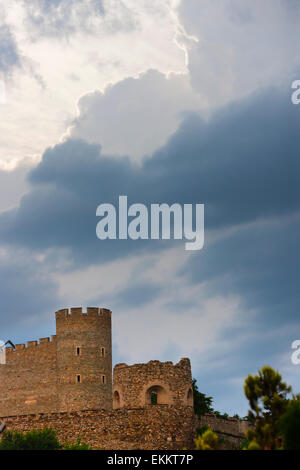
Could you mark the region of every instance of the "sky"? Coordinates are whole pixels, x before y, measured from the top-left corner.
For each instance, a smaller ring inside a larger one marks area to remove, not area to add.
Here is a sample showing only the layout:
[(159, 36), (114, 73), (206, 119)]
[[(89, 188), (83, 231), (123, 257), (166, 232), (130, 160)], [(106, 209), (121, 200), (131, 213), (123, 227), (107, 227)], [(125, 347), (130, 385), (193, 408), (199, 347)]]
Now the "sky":
[[(17, 343), (55, 334), (54, 312), (63, 307), (100, 306), (113, 310), (113, 362), (138, 363), (154, 359), (178, 362), (181, 357), (190, 357), (194, 376), (201, 392), (213, 397), (215, 410), (245, 416), (248, 408), (243, 395), (243, 380), (266, 364), (278, 369), (296, 392), (300, 393), (300, 367), (291, 363), (292, 342), (300, 338), (299, 301), (300, 175), (300, 107), (291, 103), (291, 83), (300, 77), (300, 55), (296, 45), (300, 38), (300, 5), (293, 0), (132, 0), (9, 0), (0, 0), (0, 80), (2, 93), (0, 99), (0, 337)], [(205, 204), (205, 241), (202, 251), (185, 251), (183, 240), (99, 240), (96, 236), (96, 207), (102, 203), (116, 203), (120, 195), (127, 195), (129, 203)]]

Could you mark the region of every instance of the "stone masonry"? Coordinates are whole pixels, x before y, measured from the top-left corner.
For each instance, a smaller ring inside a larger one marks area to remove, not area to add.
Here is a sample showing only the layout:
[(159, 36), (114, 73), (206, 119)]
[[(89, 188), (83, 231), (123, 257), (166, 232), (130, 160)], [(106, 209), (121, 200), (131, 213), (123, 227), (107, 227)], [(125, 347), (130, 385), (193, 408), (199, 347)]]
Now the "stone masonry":
[(183, 358), (176, 364), (154, 360), (144, 364), (117, 364), (114, 368), (114, 378), (112, 382), (111, 310), (101, 308), (87, 308), (86, 313), (80, 308), (73, 308), (56, 311), (56, 335), (23, 344), (17, 344), (16, 349), (6, 348), (6, 364), (0, 364), (0, 416), (5, 422), (8, 429), (23, 431), (51, 427), (57, 430), (61, 442), (74, 442), (79, 436), (92, 447), (102, 449), (175, 449), (192, 448), (196, 429), (201, 424), (209, 424), (220, 433), (222, 424), (240, 440), (241, 434), (236, 424), (231, 423), (230, 429), (223, 423), (218, 423), (211, 417), (203, 418), (200, 423), (194, 415), (191, 366), (189, 358)]
[(179, 450), (193, 447), (195, 416), (191, 407), (175, 407), (164, 405), (153, 406), (149, 405), (143, 408), (108, 410), (93, 410), (77, 412), (28, 415), (5, 418), (7, 428), (22, 431), (50, 427), (57, 430), (60, 442), (76, 442), (78, 437), (89, 444), (93, 449), (114, 450), (129, 450), (133, 449), (144, 450)]
[(150, 361), (146, 364), (117, 364), (114, 369), (114, 387), (112, 381), (111, 310), (99, 308), (88, 308), (84, 313), (80, 307), (56, 311), (56, 335), (51, 337), (16, 345), (16, 349), (7, 348), (6, 364), (0, 366), (0, 415), (9, 429), (25, 431), (31, 429), (39, 429), (49, 426), (57, 430), (61, 441), (75, 441), (79, 436), (94, 447), (112, 449), (174, 449), (192, 445), (196, 419), (193, 411), (192, 380), (190, 360), (185, 358), (175, 365), (171, 362)]
[(66, 309), (56, 312), (56, 335), (50, 338), (43, 338), (38, 341), (30, 341), (26, 344), (16, 344), (16, 351), (11, 348), (6, 349), (6, 364), (0, 366), (0, 416), (9, 416), (94, 409), (112, 409), (112, 368), (111, 345), (111, 313), (108, 309), (88, 308), (85, 314), (81, 308), (72, 308), (70, 311)]
[(114, 369), (113, 402), (114, 408), (120, 408), (125, 407), (129, 408), (136, 407), (141, 407), (151, 404), (151, 393), (157, 394), (157, 404), (165, 404), (177, 406), (193, 406), (193, 394), (191, 385), (192, 381), (190, 361), (188, 358), (182, 358), (179, 363), (174, 365), (170, 362), (151, 361), (146, 364), (137, 364), (130, 366), (122, 363), (116, 365)]

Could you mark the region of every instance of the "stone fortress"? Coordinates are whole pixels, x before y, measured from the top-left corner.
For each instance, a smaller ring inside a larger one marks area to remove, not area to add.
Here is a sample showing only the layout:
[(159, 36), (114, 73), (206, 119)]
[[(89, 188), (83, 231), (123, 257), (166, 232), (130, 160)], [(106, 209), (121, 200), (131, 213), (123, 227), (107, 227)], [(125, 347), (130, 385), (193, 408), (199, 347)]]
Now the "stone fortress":
[(175, 365), (171, 362), (150, 361), (146, 364), (116, 364), (112, 380), (112, 348), (111, 311), (103, 308), (88, 308), (84, 313), (80, 307), (56, 311), (56, 335), (22, 344), (6, 348), (6, 364), (0, 365), (0, 416), (6, 423), (8, 428), (23, 430), (48, 426), (57, 429), (62, 440), (73, 440), (81, 436), (92, 445), (104, 448), (173, 448), (177, 446), (189, 445), (192, 441), (194, 422), (192, 380), (190, 360), (186, 358), (182, 359)]
[[(154, 360), (144, 364), (127, 365), (123, 363), (115, 365), (112, 379), (112, 342), (111, 311), (103, 308), (87, 308), (86, 313), (80, 308), (73, 308), (56, 311), (56, 335), (29, 342), (6, 348), (6, 363), (0, 365), (0, 417), (6, 424), (8, 429), (24, 431), (49, 427), (57, 430), (61, 442), (75, 442), (79, 437), (94, 448), (115, 450), (128, 449), (173, 449), (192, 448), (196, 428), (199, 424), (199, 419), (194, 415), (191, 366), (189, 358), (183, 358), (176, 364)], [(208, 424), (219, 433), (230, 436), (233, 442), (239, 442), (243, 435), (242, 422), (232, 419), (225, 422), (212, 416), (204, 416), (200, 424)]]

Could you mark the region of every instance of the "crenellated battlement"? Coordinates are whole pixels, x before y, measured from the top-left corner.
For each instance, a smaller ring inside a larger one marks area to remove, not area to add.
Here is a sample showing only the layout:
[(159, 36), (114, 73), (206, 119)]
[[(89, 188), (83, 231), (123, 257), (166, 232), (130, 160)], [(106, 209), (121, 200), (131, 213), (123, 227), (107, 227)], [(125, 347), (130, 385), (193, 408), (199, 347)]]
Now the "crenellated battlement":
[(56, 343), (56, 335), (51, 335), (53, 336), (49, 337), (40, 338), (36, 340), (27, 341), (27, 343), (16, 344), (15, 346), (15, 350), (11, 347), (6, 347), (6, 352), (10, 354), (11, 353), (18, 352), (26, 350), (41, 347), (39, 346), (52, 345), (55, 341)]
[(49, 337), (44, 337), (28, 341), (6, 349), (5, 363), (0, 365), (0, 416), (7, 416), (13, 414), (51, 413), (95, 409), (112, 409), (112, 368), (111, 335), (111, 311), (105, 308), (89, 307), (84, 312), (82, 307), (60, 309), (56, 313), (56, 334)]
[(66, 308), (58, 310), (55, 314), (56, 316), (56, 320), (61, 320), (66, 319), (70, 320), (85, 317), (111, 317), (111, 312), (110, 310), (105, 308), (91, 307), (87, 307), (86, 312), (85, 310), (84, 312), (82, 307), (75, 307), (71, 308)]

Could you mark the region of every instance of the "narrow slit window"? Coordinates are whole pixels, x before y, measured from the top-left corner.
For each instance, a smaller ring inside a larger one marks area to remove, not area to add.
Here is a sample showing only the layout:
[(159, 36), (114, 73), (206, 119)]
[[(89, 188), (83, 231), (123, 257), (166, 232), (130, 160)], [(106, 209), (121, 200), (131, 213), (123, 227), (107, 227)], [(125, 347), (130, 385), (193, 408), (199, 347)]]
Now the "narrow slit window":
[(78, 356), (81, 355), (81, 348), (79, 347), (76, 348), (76, 353)]
[(103, 375), (101, 377), (101, 383), (104, 384), (106, 383), (106, 377), (107, 376)]
[(77, 383), (81, 383), (81, 376), (79, 375), (76, 376), (77, 380)]
[(101, 349), (101, 357), (105, 357), (105, 349), (103, 346)]

